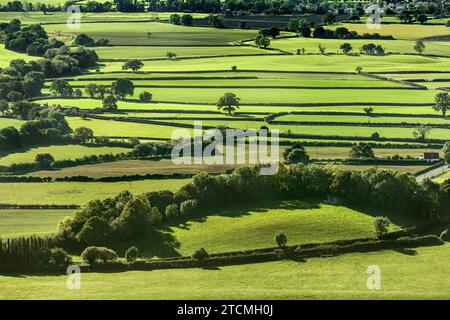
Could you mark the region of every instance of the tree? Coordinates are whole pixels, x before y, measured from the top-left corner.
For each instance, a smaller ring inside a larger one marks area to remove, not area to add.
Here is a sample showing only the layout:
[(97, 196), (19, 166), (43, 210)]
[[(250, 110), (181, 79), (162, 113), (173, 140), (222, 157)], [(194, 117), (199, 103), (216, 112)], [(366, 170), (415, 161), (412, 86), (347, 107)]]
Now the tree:
[(176, 25), (180, 25), (181, 23), (181, 18), (179, 14), (171, 14), (169, 18), (169, 22)]
[(366, 115), (370, 117), (371, 116), (372, 116), (374, 109), (371, 107), (365, 107), (364, 109), (363, 107), (363, 111), (367, 114)]
[(139, 236), (147, 232), (152, 225), (150, 218), (151, 207), (148, 199), (144, 196), (139, 196), (133, 198), (127, 202), (120, 215), (117, 219), (116, 223), (121, 231), (122, 231), (122, 235), (129, 239), (132, 236)]
[(423, 25), (425, 23), (428, 21), (428, 18), (426, 14), (422, 13), (420, 14), (416, 17), (416, 19), (419, 23)]
[(270, 45), (270, 39), (267, 37), (263, 35), (258, 35), (255, 40), (255, 44), (259, 47), (266, 48)]
[(239, 109), (239, 104), (240, 98), (239, 98), (233, 93), (227, 92), (221, 97), (220, 97), (218, 103), (217, 101), (217, 106), (218, 110), (223, 110), (229, 114), (230, 115), (237, 109)]
[(447, 110), (450, 108), (450, 97), (448, 93), (449, 92), (441, 92), (435, 95), (435, 104), (433, 105), (433, 109), (438, 112), (441, 112), (444, 118), (446, 115)]
[(77, 36), (74, 41), (76, 45), (81, 46), (89, 47), (94, 46), (94, 41), (92, 38), (85, 34), (81, 34)]
[(96, 94), (97, 90), (97, 87), (99, 87), (95, 84), (91, 83), (91, 84), (86, 85), (85, 90), (86, 94), (87, 94), (92, 98), (94, 98)]
[(285, 248), (287, 244), (287, 238), (285, 234), (281, 232), (278, 232), (275, 236), (275, 242), (277, 246), (281, 249)]
[(2, 114), (2, 116), (5, 116), (6, 113), (9, 109), (9, 105), (8, 101), (4, 100), (0, 100), (0, 111)]
[(349, 154), (350, 159), (358, 159), (375, 158), (375, 156), (371, 145), (369, 144), (364, 143), (360, 143), (356, 145), (353, 145)]
[(340, 48), (343, 52), (343, 53), (347, 55), (348, 54), (349, 54), (352, 49), (353, 49), (350, 43), (343, 43), (340, 47)]
[(123, 99), (128, 95), (132, 96), (134, 93), (134, 87), (135, 89), (133, 82), (127, 79), (119, 79), (112, 83), (112, 90), (114, 94), (115, 95), (120, 98)]
[(193, 18), (192, 15), (188, 14), (183, 14), (181, 17), (181, 24), (185, 26), (192, 26), (193, 22)]
[(147, 102), (145, 103), (151, 102), (152, 98), (152, 94), (146, 91), (144, 91), (140, 93), (139, 98), (141, 102)]
[(139, 251), (137, 247), (133, 246), (132, 246), (126, 250), (125, 254), (125, 258), (127, 262), (132, 262), (136, 260), (139, 256)]
[(413, 16), (407, 10), (403, 10), (397, 14), (397, 18), (401, 21), (400, 22), (405, 24), (407, 23), (411, 23), (413, 19)]
[(117, 111), (118, 107), (117, 103), (117, 99), (112, 95), (108, 95), (110, 96), (106, 96), (102, 101), (103, 109), (107, 110), (108, 111)]
[(296, 148), (289, 152), (286, 158), (287, 163), (291, 164), (304, 163), (308, 163), (309, 161), (309, 156), (306, 151), (307, 150)]
[(327, 47), (325, 47), (320, 44), (318, 45), (319, 51), (322, 55), (325, 54), (326, 48)]
[(142, 68), (144, 65), (140, 60), (134, 59), (130, 59), (132, 60), (127, 60), (122, 67), (122, 70), (126, 70), (130, 69), (134, 72), (135, 72)]
[(419, 127), (415, 128), (413, 132), (413, 136), (417, 139), (424, 140), (426, 140), (430, 133), (432, 128), (424, 124), (421, 124)]
[(200, 248), (196, 250), (195, 251), (192, 255), (192, 259), (197, 260), (201, 262), (205, 259), (208, 258), (209, 254), (207, 252), (204, 248)]
[(83, 94), (81, 90), (81, 89), (78, 88), (74, 90), (74, 95), (77, 99), (78, 98), (82, 97), (82, 93)]
[(213, 15), (211, 14), (208, 19), (208, 24), (211, 25), (216, 28), (224, 28), (224, 20), (223, 16), (219, 15)]
[(414, 46), (414, 50), (418, 52), (421, 56), (422, 53), (425, 49), (425, 45), (423, 41), (421, 40), (417, 40)]
[(442, 152), (447, 163), (450, 163), (450, 141), (449, 141), (445, 143), (442, 149)]
[(52, 83), (50, 88), (50, 92), (51, 92), (56, 96), (67, 97), (71, 97), (73, 94), (73, 90), (68, 81), (63, 79), (54, 79)]
[(112, 250), (105, 247), (99, 247), (91, 246), (89, 247), (88, 247), (82, 252), (81, 257), (83, 261), (84, 262), (90, 264), (95, 264), (98, 260), (103, 261), (103, 263), (107, 263), (108, 262), (117, 260), (118, 258), (117, 254)]
[(51, 154), (47, 153), (41, 154), (42, 153), (35, 155), (35, 161), (41, 169), (50, 169), (52, 164), (55, 160)]
[(373, 222), (375, 233), (377, 237), (377, 238), (381, 238), (383, 236), (388, 232), (391, 222), (389, 218), (380, 216), (378, 216), (373, 219)]
[(361, 66), (357, 66), (355, 69), (356, 73), (358, 73), (358, 74), (362, 72), (363, 68)]
[(74, 132), (74, 138), (82, 143), (84, 143), (92, 141), (94, 137), (94, 133), (93, 133), (92, 129), (85, 127), (78, 127), (80, 128), (76, 128)]
[(325, 15), (322, 20), (323, 24), (325, 25), (330, 24), (334, 24), (336, 21), (336, 17), (334, 13), (328, 12), (330, 13), (325, 14)]
[(172, 60), (176, 58), (178, 56), (174, 53), (172, 52), (168, 52), (167, 51), (166, 56), (169, 60)]

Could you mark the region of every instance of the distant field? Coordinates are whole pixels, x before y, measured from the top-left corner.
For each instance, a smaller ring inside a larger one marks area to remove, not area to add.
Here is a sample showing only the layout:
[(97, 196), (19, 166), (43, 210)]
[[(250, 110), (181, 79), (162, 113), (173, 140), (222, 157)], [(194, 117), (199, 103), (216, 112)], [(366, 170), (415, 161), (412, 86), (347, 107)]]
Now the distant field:
[(94, 23), (84, 24), (80, 30), (76, 30), (68, 29), (66, 24), (57, 24), (44, 26), (51, 35), (62, 35), (66, 34), (74, 36), (81, 33), (87, 34), (95, 39), (104, 38), (109, 39), (111, 44), (116, 45), (161, 45), (165, 46), (182, 45), (208, 45), (227, 44), (238, 41), (250, 39), (256, 37), (257, 33), (255, 30), (248, 30), (234, 29), (236, 30), (209, 28), (207, 33), (204, 28), (198, 27), (187, 27), (164, 23), (153, 22), (133, 23), (122, 22), (118, 23)]
[(80, 158), (84, 156), (91, 155), (112, 154), (125, 153), (130, 151), (131, 149), (115, 147), (93, 147), (77, 145), (64, 145), (62, 146), (53, 146), (33, 148), (22, 152), (13, 153), (3, 157), (0, 157), (0, 165), (7, 166), (13, 163), (30, 162), (34, 162), (36, 154), (49, 153), (57, 160), (62, 160)]
[(28, 210), (13, 209), (15, 210), (4, 209), (0, 211), (0, 237), (7, 238), (22, 236), (27, 236), (35, 234), (38, 235), (43, 235), (56, 232), (58, 223), (67, 216), (71, 216), (75, 210)]
[[(236, 66), (241, 70), (273, 70), (277, 71), (284, 70), (296, 71), (349, 72), (354, 72), (356, 67), (361, 66), (364, 71), (372, 72), (401, 70), (406, 71), (438, 71), (448, 69), (448, 60), (444, 58), (440, 58), (412, 55), (365, 56), (365, 55), (356, 56), (334, 55), (316, 55), (306, 56), (296, 55), (286, 56), (275, 55), (251, 57), (237, 57), (201, 59), (170, 61), (149, 61), (145, 62), (142, 71), (195, 71), (218, 70), (230, 70), (232, 66)], [(115, 62), (105, 63), (101, 70), (102, 72), (121, 71), (122, 63)]]
[(187, 183), (190, 179), (168, 179), (166, 180), (149, 180), (129, 182), (121, 182), (101, 183), (93, 182), (89, 183), (75, 182), (30, 183), (0, 183), (0, 203), (17, 204), (72, 204), (83, 205), (91, 200), (97, 199), (101, 199), (113, 196), (124, 190), (128, 190), (135, 194), (166, 189), (174, 191), (178, 190), (181, 186)]
[(435, 36), (450, 35), (449, 28), (443, 25), (429, 25), (407, 24), (382, 24), (380, 29), (369, 30), (366, 24), (359, 24), (340, 23), (327, 28), (334, 29), (340, 27), (346, 27), (351, 31), (355, 31), (360, 34), (369, 33), (378, 33), (381, 35), (392, 35), (396, 39), (414, 40), (417, 39), (431, 37)]
[(385, 165), (376, 166), (370, 165), (343, 165), (339, 164), (335, 166), (340, 170), (347, 171), (359, 171), (374, 167), (380, 168), (381, 169), (385, 169), (392, 170), (404, 173), (414, 174), (414, 173), (426, 168), (426, 166), (417, 166), (411, 165), (399, 166), (391, 165), (393, 166)]
[(3, 68), (9, 66), (10, 61), (14, 59), (23, 59), (27, 61), (34, 60), (38, 59), (36, 58), (38, 57), (31, 57), (25, 54), (16, 53), (16, 52), (8, 50), (5, 49), (3, 44), (0, 44), (0, 67)]
[(99, 47), (95, 49), (100, 59), (120, 59), (124, 60), (129, 59), (167, 59), (166, 54), (169, 52), (177, 54), (177, 58), (207, 56), (224, 55), (265, 54), (269, 54), (280, 53), (276, 51), (264, 50), (248, 46), (230, 46), (225, 48), (223, 47), (191, 47), (187, 46), (179, 47), (173, 47), (169, 46), (165, 47), (152, 47), (148, 46), (138, 47), (113, 47)]
[[(319, 44), (326, 48), (326, 52), (333, 53), (343, 53), (339, 46), (344, 43), (350, 43), (353, 48), (352, 53), (357, 54), (360, 52), (360, 47), (365, 44), (370, 43), (383, 46), (388, 53), (417, 54), (417, 53), (414, 49), (415, 41), (409, 40), (383, 40), (361, 39), (356, 40), (342, 39), (343, 40), (331, 39), (301, 38), (286, 38), (277, 39), (271, 42), (271, 47), (280, 49), (294, 53), (296, 53), (298, 49), (304, 48), (306, 54), (318, 54), (320, 53), (318, 48)], [(441, 42), (425, 41), (425, 47), (424, 54), (445, 55), (450, 56), (450, 42)]]

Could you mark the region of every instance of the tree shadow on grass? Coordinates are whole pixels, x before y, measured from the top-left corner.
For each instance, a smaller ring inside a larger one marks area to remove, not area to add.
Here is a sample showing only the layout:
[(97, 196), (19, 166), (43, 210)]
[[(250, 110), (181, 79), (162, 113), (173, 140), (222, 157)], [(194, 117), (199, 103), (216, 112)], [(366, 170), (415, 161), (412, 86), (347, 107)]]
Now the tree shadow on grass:
[(408, 248), (401, 248), (397, 249), (394, 249), (393, 251), (403, 254), (411, 256), (414, 256), (418, 254), (417, 250), (412, 249)]

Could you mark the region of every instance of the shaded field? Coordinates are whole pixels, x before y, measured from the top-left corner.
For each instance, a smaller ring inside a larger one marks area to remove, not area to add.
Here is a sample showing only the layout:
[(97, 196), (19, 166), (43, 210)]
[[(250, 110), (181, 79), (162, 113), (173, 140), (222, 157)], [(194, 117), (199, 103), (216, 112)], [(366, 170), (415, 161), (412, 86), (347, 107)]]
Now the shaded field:
[(101, 199), (114, 196), (122, 191), (127, 190), (135, 194), (166, 189), (176, 191), (183, 185), (190, 181), (190, 179), (168, 179), (166, 180), (149, 180), (129, 182), (115, 182), (107, 183), (93, 182), (89, 183), (75, 182), (28, 183), (0, 183), (0, 195), (1, 203), (16, 204), (70, 204), (83, 205), (91, 200), (97, 199)]
[(31, 148), (22, 152), (16, 152), (0, 158), (0, 165), (7, 166), (13, 163), (32, 162), (34, 161), (37, 154), (48, 153), (52, 155), (55, 160), (64, 160), (80, 158), (84, 156), (91, 155), (111, 154), (126, 153), (131, 151), (127, 148), (111, 147), (85, 146), (77, 145), (63, 145), (61, 146), (52, 146)]
[(36, 60), (37, 58), (36, 57), (32, 57), (25, 54), (16, 53), (16, 52), (8, 50), (5, 49), (3, 44), (1, 44), (0, 47), (0, 66), (1, 68), (8, 67), (11, 60), (16, 59), (22, 59), (26, 61)]

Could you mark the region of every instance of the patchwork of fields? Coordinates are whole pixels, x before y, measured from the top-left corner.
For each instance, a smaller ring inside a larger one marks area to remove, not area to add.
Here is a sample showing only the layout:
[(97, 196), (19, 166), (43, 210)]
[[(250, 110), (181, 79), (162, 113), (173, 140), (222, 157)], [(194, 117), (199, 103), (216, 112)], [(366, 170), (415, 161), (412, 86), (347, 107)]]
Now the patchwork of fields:
[[(428, 152), (443, 154), (441, 148), (450, 138), (450, 120), (433, 109), (436, 95), (450, 90), (450, 43), (432, 38), (450, 35), (450, 29), (438, 18), (425, 25), (396, 23), (393, 17), (376, 32), (382, 35), (392, 35), (395, 40), (305, 38), (284, 30), (266, 49), (256, 47), (257, 25), (271, 23), (267, 19), (247, 17), (249, 28), (215, 28), (203, 26), (208, 14), (192, 13), (196, 23), (190, 27), (167, 23), (171, 12), (150, 13), (83, 13), (81, 30), (67, 29), (65, 12), (29, 12), (19, 17), (23, 24), (41, 23), (49, 35), (74, 46), (75, 36), (84, 33), (96, 40), (107, 37), (111, 45), (94, 47), (99, 57), (98, 66), (64, 78), (73, 89), (80, 89), (83, 97), (73, 98), (52, 95), (53, 78), (46, 79), (42, 95), (32, 101), (80, 111), (64, 117), (72, 130), (82, 127), (91, 129), (94, 137), (107, 141), (106, 147), (93, 139), (84, 144), (50, 144), (0, 152), (0, 236), (4, 238), (55, 234), (59, 221), (74, 214), (75, 209), (49, 209), (50, 205), (67, 206), (82, 206), (91, 201), (113, 197), (123, 191), (137, 194), (165, 190), (176, 191), (192, 180), (189, 176), (199, 172), (222, 173), (238, 166), (226, 164), (190, 164), (176, 165), (169, 159), (143, 159), (136, 156), (120, 159), (98, 160), (105, 155), (129, 154), (138, 143), (175, 141), (185, 134), (195, 135), (194, 122), (200, 120), (205, 130), (211, 127), (279, 131), (282, 144), (280, 154), (291, 144), (301, 143), (312, 161), (320, 165), (333, 165), (342, 170), (364, 170), (373, 164), (346, 163), (353, 145), (363, 142), (372, 142), (374, 156), (386, 162), (378, 167), (413, 175), (431, 164), (419, 160)], [(151, 272), (91, 273), (83, 275), (83, 290), (75, 295), (65, 288), (65, 276), (0, 275), (0, 299), (34, 298), (49, 299), (167, 299), (241, 298), (245, 299), (352, 298), (364, 299), (445, 298), (450, 297), (448, 273), (449, 244), (437, 247), (425, 247), (407, 251), (380, 250), (372, 254), (356, 253), (296, 261), (290, 260), (222, 267), (214, 269), (155, 270)], [(272, 202), (255, 207), (234, 208), (176, 220), (151, 232), (135, 243), (144, 258), (188, 256), (201, 246), (213, 253), (274, 247), (274, 236), (279, 230), (286, 234), (289, 244), (315, 243), (347, 239), (373, 237), (373, 217), (383, 215), (392, 220), (391, 231), (424, 223), (421, 218), (364, 208), (352, 208), (309, 199), (290, 202)], [(117, 102), (117, 111), (98, 112), (103, 106), (102, 98), (88, 95), (85, 88), (92, 84), (109, 87), (119, 79), (128, 79), (134, 83), (134, 92)], [(54, 161), (91, 157), (95, 160), (71, 164), (61, 168), (36, 168), (13, 174), (7, 170), (11, 165), (35, 163), (41, 154), (50, 154)], [(383, 270), (383, 290), (373, 292), (366, 289), (366, 267), (377, 263)], [(217, 101), (228, 91), (239, 97), (239, 108), (229, 113), (217, 109)], [(7, 50), (2, 46), (0, 50), (0, 67), (5, 69), (13, 59), (39, 59)], [(364, 55), (358, 49), (369, 42), (385, 47), (386, 55)], [(371, 32), (364, 23), (337, 23), (325, 27), (332, 29), (344, 26), (361, 34)], [(0, 129), (12, 126), (19, 129), (26, 121), (1, 114)], [(128, 59), (142, 59), (143, 67), (134, 73), (121, 68)], [(414, 48), (417, 39), (424, 39), (425, 51), (419, 55)], [(353, 54), (343, 54), (340, 47), (346, 41), (353, 46)], [(81, 181), (75, 178), (111, 178), (115, 182)], [(15, 17), (13, 12), (0, 12), (0, 21), (6, 22)], [(448, 172), (433, 179), (440, 184), (450, 177)], [(151, 93), (151, 101), (143, 102), (140, 96), (144, 92)], [(417, 136), (417, 129), (429, 128), (425, 137)], [(272, 19), (278, 24), (288, 19), (282, 15)], [(188, 174), (182, 178), (168, 177), (173, 174)], [(25, 209), (27, 205), (47, 208)], [(395, 158), (406, 162), (388, 163)], [(76, 252), (73, 259), (80, 261), (80, 254)], [(159, 178), (139, 177), (152, 174)], [(319, 45), (327, 48), (322, 55)], [(123, 261), (124, 252), (117, 251)], [(19, 181), (8, 182), (11, 176)], [(48, 177), (50, 181), (36, 181)]]

